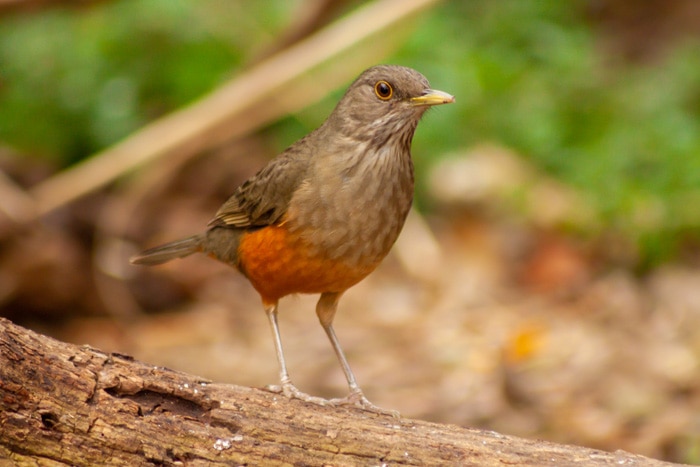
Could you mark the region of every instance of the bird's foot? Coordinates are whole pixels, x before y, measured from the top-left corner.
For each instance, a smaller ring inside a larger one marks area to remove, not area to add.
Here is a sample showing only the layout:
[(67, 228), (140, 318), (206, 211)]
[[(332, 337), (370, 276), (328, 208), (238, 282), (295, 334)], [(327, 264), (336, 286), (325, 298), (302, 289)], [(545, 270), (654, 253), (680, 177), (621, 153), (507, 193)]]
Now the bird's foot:
[(355, 389), (348, 396), (329, 400), (328, 403), (335, 406), (351, 406), (359, 408), (363, 410), (383, 415), (389, 415), (395, 418), (400, 418), (400, 413), (395, 410), (384, 409), (375, 405), (368, 400), (360, 389)]
[(290, 382), (282, 382), (282, 385), (270, 385), (265, 388), (272, 392), (281, 394), (291, 399), (297, 399), (318, 405), (326, 406), (330, 405), (330, 401), (320, 397), (312, 396), (299, 390), (299, 389)]
[(271, 392), (281, 394), (291, 399), (296, 399), (322, 406), (350, 406), (381, 415), (388, 415), (398, 419), (401, 413), (395, 410), (384, 409), (375, 405), (368, 400), (360, 389), (354, 390), (348, 395), (342, 398), (328, 399), (310, 395), (301, 391), (290, 382), (284, 382), (280, 385), (268, 385), (265, 389)]

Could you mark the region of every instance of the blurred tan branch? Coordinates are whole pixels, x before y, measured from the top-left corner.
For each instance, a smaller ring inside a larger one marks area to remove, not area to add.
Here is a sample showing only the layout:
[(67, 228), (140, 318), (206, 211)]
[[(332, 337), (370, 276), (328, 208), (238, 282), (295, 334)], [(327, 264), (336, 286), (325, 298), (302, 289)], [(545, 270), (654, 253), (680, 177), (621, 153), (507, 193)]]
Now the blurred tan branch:
[(307, 0), (302, 2), (291, 16), (289, 23), (272, 45), (255, 58), (255, 62), (261, 61), (301, 40), (315, 32), (335, 19), (343, 10), (347, 10), (351, 5), (361, 3), (361, 0)]
[(20, 224), (31, 220), (35, 215), (35, 204), (32, 198), (18, 185), (8, 176), (4, 172), (0, 171), (0, 211), (5, 213), (13, 222)]
[[(254, 129), (260, 121), (270, 117), (262, 103), (274, 96), (288, 101), (284, 109), (295, 108), (308, 103), (308, 97), (299, 102), (290, 91), (292, 83), (315, 67), (351, 49), (361, 41), (417, 14), (433, 4), (437, 0), (379, 0), (362, 6), (347, 16), (283, 51), (256, 65), (233, 80), (188, 106), (151, 123), (119, 143), (48, 179), (32, 188), (30, 194), (36, 204), (35, 215), (41, 216), (102, 186), (146, 163), (167, 155), (187, 153), (192, 154), (217, 145)], [(330, 92), (341, 80), (337, 76), (338, 81), (323, 83), (321, 92)], [(231, 125), (232, 120), (251, 112), (258, 118), (243, 118), (238, 125)], [(341, 79), (346, 79), (357, 73), (356, 69), (346, 76)]]

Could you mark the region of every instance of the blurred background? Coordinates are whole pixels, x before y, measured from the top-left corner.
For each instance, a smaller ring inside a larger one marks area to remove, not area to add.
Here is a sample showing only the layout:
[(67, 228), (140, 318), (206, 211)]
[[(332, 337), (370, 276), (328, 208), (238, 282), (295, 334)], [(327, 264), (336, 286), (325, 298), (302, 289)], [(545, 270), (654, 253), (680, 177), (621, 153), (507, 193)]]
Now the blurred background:
[[(416, 208), (392, 253), (375, 273), (349, 291), (341, 302), (335, 328), (368, 399), (405, 416), (611, 450), (621, 449), (677, 462), (700, 464), (700, 145), (700, 2), (689, 0), (328, 1), (140, 0), (0, 0), (0, 314), (18, 323), (66, 341), (134, 355), (138, 359), (223, 382), (260, 387), (277, 382), (278, 371), (267, 322), (255, 291), (237, 272), (201, 256), (150, 269), (129, 266), (127, 257), (143, 248), (199, 232), (234, 188), (287, 146), (321, 124), (354, 76), (377, 62), (416, 67), (436, 88), (456, 95), (457, 103), (431, 110), (418, 128), (413, 147), (417, 181)], [(327, 398), (345, 395), (346, 382), (314, 313), (316, 296), (282, 299), (280, 322), (292, 378), (302, 390)]]

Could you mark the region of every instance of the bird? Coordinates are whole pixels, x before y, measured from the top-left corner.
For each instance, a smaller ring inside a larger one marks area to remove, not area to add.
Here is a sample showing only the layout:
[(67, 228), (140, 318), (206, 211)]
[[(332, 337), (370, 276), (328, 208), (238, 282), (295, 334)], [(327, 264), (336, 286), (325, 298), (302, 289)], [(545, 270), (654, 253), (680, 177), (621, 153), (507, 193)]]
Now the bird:
[[(414, 189), (414, 171), (411, 153), (412, 138), (420, 119), (429, 107), (454, 102), (455, 98), (446, 92), (432, 89), (424, 76), (411, 68), (395, 65), (376, 65), (362, 72), (348, 88), (326, 120), (316, 129), (290, 146), (238, 187), (209, 222), (204, 232), (143, 251), (129, 259), (133, 265), (156, 265), (195, 253), (202, 253), (233, 267), (245, 276), (259, 294), (271, 328), (279, 369), (280, 386), (271, 387), (288, 397), (322, 405), (348, 405), (371, 411), (385, 412), (366, 398), (350, 367), (334, 330), (333, 323), (340, 297), (375, 269), (389, 252), (401, 231), (412, 204)], [(349, 392), (347, 396), (329, 400), (304, 393), (292, 383), (286, 364), (278, 322), (278, 302), (283, 296), (298, 294), (321, 294), (316, 306), (317, 317), (331, 344), (347, 381)]]

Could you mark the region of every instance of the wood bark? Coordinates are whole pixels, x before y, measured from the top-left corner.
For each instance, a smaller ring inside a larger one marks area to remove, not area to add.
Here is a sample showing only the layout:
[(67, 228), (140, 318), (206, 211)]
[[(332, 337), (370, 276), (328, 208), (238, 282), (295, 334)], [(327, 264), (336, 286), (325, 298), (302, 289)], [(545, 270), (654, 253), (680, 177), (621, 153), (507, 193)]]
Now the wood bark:
[(84, 466), (93, 465), (260, 465), (281, 466), (408, 465), (551, 466), (574, 465), (600, 466), (607, 465), (663, 466), (671, 464), (620, 451), (611, 453), (586, 448), (524, 439), (484, 430), (457, 427), (370, 413), (354, 408), (318, 406), (294, 400), (263, 390), (216, 383), (194, 376), (140, 362), (128, 356), (64, 343), (23, 328), (0, 317), (0, 465)]

